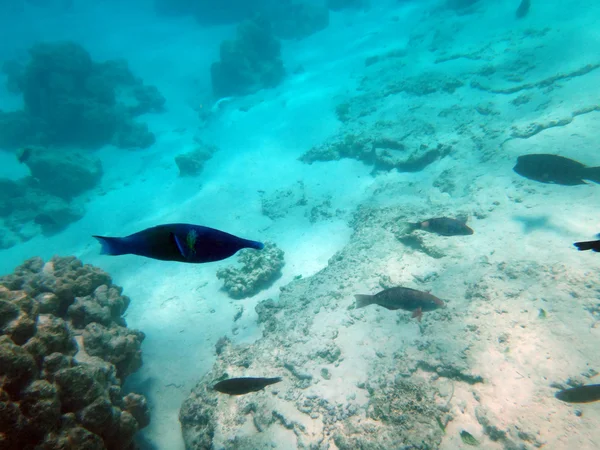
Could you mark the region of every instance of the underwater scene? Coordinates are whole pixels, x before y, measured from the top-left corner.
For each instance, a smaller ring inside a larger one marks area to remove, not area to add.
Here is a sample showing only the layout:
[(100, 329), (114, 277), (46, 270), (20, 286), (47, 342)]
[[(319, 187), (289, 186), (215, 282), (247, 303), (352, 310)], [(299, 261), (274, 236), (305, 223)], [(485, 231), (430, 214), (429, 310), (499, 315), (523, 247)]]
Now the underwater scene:
[(105, 0), (0, 0), (0, 450), (265, 450), (600, 449), (600, 4), (597, 0)]

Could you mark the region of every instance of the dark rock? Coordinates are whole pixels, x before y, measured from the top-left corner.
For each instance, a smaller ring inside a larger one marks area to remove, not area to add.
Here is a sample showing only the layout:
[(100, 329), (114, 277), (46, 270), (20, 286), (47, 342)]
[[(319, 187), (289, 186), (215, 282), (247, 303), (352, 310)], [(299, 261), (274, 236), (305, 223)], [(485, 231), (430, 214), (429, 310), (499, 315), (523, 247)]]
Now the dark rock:
[(213, 146), (201, 144), (198, 148), (190, 152), (181, 154), (175, 157), (175, 161), (179, 169), (179, 175), (183, 177), (188, 176), (196, 176), (200, 174), (206, 161), (212, 158), (212, 155), (216, 152), (217, 148)]
[(135, 419), (141, 428), (146, 427), (150, 422), (150, 413), (148, 404), (145, 397), (134, 393), (130, 393), (123, 398), (124, 405), (124, 409), (130, 413)]
[(38, 376), (38, 369), (35, 361), (32, 355), (22, 348), (14, 343), (7, 335), (0, 336), (0, 377), (6, 377), (4, 382), (3, 389), (13, 398), (17, 398), (19, 392), (28, 384)]
[(266, 20), (257, 19), (252, 21), (246, 21), (238, 26), (236, 40), (222, 42), (220, 49), (220, 61), (214, 63), (211, 67), (211, 76), (213, 95), (218, 98), (250, 94), (264, 88), (271, 88), (277, 86), (282, 80), (285, 72), (281, 58), (280, 42), (274, 35), (270, 25)]

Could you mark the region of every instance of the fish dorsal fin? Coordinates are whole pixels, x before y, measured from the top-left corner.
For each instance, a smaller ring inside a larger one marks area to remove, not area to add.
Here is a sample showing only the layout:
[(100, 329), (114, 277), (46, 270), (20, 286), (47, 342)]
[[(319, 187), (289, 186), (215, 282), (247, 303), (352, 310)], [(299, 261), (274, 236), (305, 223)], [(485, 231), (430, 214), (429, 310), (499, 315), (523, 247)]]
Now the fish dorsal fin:
[(462, 216), (457, 216), (456, 219), (457, 220), (463, 223), (463, 224), (467, 224), (468, 220), (468, 216), (466, 215), (460, 215)]
[(177, 247), (182, 257), (186, 258), (187, 256), (185, 252), (185, 247), (177, 235), (173, 233), (173, 237), (175, 241)]

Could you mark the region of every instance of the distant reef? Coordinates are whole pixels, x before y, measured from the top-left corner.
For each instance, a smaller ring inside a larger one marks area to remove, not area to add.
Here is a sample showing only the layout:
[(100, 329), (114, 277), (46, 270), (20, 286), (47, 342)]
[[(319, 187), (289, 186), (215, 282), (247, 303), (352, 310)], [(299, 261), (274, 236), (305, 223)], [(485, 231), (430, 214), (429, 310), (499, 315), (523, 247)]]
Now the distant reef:
[(146, 400), (142, 395), (121, 392), (126, 377), (141, 367), (141, 344), (144, 333), (127, 328), (123, 316), (131, 300), (113, 283), (109, 275), (98, 268), (84, 264), (75, 257), (55, 257), (46, 262), (39, 258), (28, 259), (11, 274), (0, 278), (0, 447), (5, 450), (54, 449), (72, 448), (93, 450), (110, 449), (128, 450), (135, 448), (133, 441), (136, 432), (149, 424), (149, 412)]
[(84, 48), (75, 42), (61, 42), (36, 44), (29, 51), (30, 59), (24, 66), (18, 61), (5, 62), (3, 66), (8, 89), (23, 96), (23, 109), (15, 111), (0, 111), (0, 148), (14, 149), (26, 145), (39, 145), (66, 148), (93, 149), (109, 144), (124, 148), (147, 148), (155, 142), (155, 137), (145, 123), (137, 122), (136, 117), (146, 113), (163, 111), (165, 99), (154, 86), (145, 85), (139, 77), (133, 76), (125, 60), (111, 60), (103, 62), (95, 62)]
[[(326, 6), (312, 1), (292, 0), (260, 0), (251, 2), (246, 0), (222, 0), (218, 2), (207, 0), (194, 1), (188, 0), (155, 0), (155, 7), (158, 13), (167, 16), (177, 16), (186, 15), (193, 16), (200, 25), (216, 25), (236, 23), (252, 19), (259, 15), (270, 22), (277, 37), (284, 39), (298, 39), (303, 38), (327, 27), (329, 22), (329, 11)], [(339, 4), (352, 3), (363, 3), (361, 0), (334, 2)], [(340, 9), (338, 6), (331, 9)]]
[(11, 247), (21, 242), (26, 241), (41, 233), (48, 236), (64, 230), (68, 225), (80, 219), (84, 214), (84, 203), (80, 196), (98, 185), (104, 172), (99, 159), (82, 151), (68, 150), (59, 151), (43, 147), (27, 147), (19, 150), (18, 154), (23, 163), (27, 165), (30, 171), (30, 175), (17, 180), (0, 177), (0, 249)]
[(253, 93), (263, 88), (269, 88), (277, 86), (283, 79), (285, 71), (281, 57), (281, 45), (279, 40), (274, 34), (270, 23), (266, 20), (257, 17), (257, 19), (245, 21), (238, 26), (235, 40), (224, 40), (220, 47), (220, 60), (211, 65), (211, 78), (213, 94), (218, 98), (237, 95), (245, 95)]

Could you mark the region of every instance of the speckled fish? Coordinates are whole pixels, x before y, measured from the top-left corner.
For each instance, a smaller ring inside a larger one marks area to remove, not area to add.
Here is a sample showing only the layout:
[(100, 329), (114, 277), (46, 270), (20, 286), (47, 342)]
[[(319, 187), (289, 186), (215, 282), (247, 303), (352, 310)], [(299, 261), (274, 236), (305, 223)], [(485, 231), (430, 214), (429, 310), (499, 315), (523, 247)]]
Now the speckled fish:
[(445, 306), (444, 302), (440, 299), (427, 292), (419, 291), (414, 289), (402, 287), (393, 287), (382, 291), (374, 295), (365, 295), (359, 294), (355, 295), (356, 301), (355, 308), (361, 308), (372, 304), (376, 304), (390, 310), (396, 310), (401, 309), (413, 312), (412, 317), (417, 318), (420, 322), (423, 312), (432, 311)]
[(600, 400), (600, 384), (596, 384), (590, 385), (576, 387), (558, 391), (555, 395), (556, 398), (562, 401), (570, 403), (585, 403), (594, 402)]
[(425, 220), (421, 222), (408, 224), (411, 232), (418, 229), (438, 234), (444, 236), (460, 236), (471, 235), (475, 232), (471, 228), (466, 225), (466, 220), (462, 220), (444, 217), (434, 218)]
[(536, 181), (544, 183), (572, 186), (586, 184), (585, 179), (596, 183), (600, 183), (600, 167), (588, 167), (581, 163), (561, 156), (549, 154), (531, 154), (517, 157), (517, 163), (513, 169), (518, 174), (526, 178)]
[(193, 263), (204, 263), (222, 260), (231, 256), (243, 248), (263, 249), (264, 243), (245, 239), (212, 228), (189, 224), (166, 224), (150, 228), (144, 230), (125, 237), (116, 237), (94, 236), (102, 245), (102, 254), (113, 255), (132, 254), (160, 260)]
[(240, 378), (230, 378), (217, 383), (212, 387), (216, 391), (230, 395), (243, 395), (252, 392), (260, 391), (269, 385), (277, 383), (282, 381), (282, 378), (278, 377), (272, 378), (248, 377), (244, 377)]

